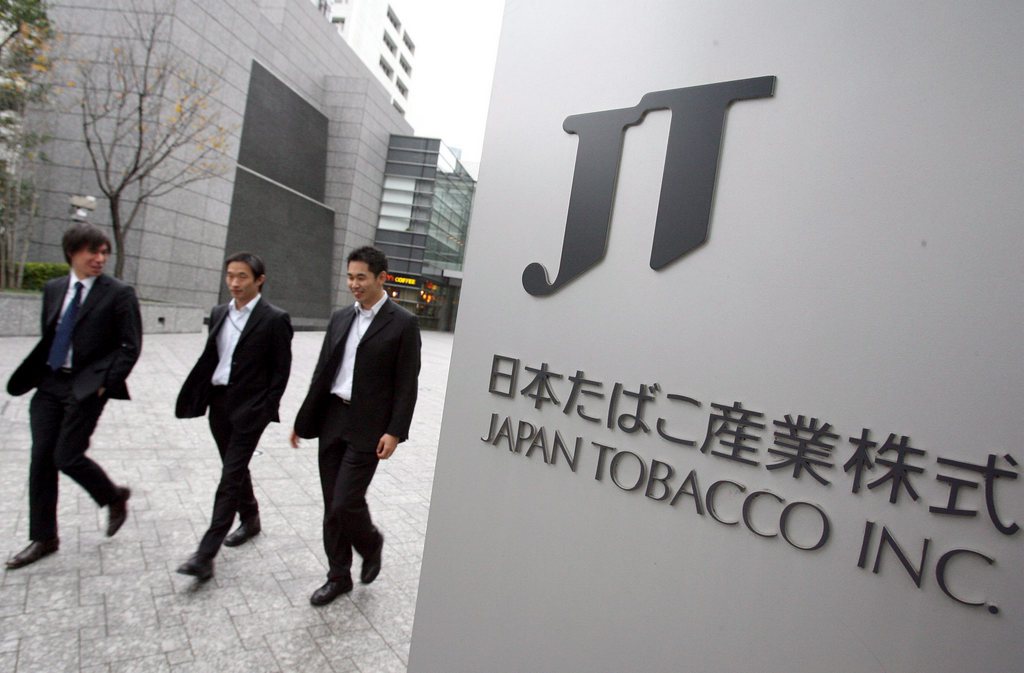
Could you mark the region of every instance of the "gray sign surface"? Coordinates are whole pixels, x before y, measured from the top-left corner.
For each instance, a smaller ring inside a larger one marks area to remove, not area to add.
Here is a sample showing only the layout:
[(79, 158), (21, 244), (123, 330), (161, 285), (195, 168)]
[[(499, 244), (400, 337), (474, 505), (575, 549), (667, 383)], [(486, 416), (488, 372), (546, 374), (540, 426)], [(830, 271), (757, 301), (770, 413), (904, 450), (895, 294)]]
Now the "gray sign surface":
[[(640, 3), (508, 1), (504, 20), (435, 478), (409, 668), (411, 672), (610, 671), (950, 672), (1016, 670), (1024, 658), (1024, 478), (1024, 441), (1018, 417), (1024, 405), (1024, 274), (1022, 89), (1012, 83), (1024, 58), (1024, 8), (1015, 3), (712, 3), (662, 0)], [(761, 83), (753, 95), (720, 99), (705, 110), (661, 100), (674, 92), (722, 90), (739, 82)], [(711, 197), (701, 212), (675, 218), (687, 193)]]

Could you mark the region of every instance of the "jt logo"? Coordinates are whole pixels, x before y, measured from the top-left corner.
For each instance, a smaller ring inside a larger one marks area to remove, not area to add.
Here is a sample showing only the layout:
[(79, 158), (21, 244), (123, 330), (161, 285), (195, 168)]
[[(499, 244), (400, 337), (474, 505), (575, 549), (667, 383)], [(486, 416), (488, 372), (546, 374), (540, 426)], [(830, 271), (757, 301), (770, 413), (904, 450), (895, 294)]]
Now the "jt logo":
[(704, 243), (707, 236), (726, 112), (732, 102), (774, 96), (775, 76), (762, 77), (647, 93), (636, 107), (572, 115), (564, 120), (563, 129), (579, 138), (558, 277), (550, 283), (545, 267), (535, 262), (528, 265), (523, 272), (523, 287), (533, 296), (549, 295), (589, 270), (603, 259), (606, 252), (611, 214), (626, 128), (640, 124), (649, 111), (668, 109), (672, 114), (650, 263), (651, 269), (658, 270)]

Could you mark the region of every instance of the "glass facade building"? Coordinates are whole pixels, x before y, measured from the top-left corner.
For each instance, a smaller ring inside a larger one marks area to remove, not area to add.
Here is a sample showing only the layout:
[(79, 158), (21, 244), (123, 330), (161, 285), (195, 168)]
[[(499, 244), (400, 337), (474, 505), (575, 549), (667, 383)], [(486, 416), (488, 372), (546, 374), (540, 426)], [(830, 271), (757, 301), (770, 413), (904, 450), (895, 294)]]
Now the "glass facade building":
[(457, 312), (465, 246), (476, 183), (461, 164), (456, 154), (439, 140), (412, 136), (391, 135), (375, 244), (389, 257), (388, 291), (392, 298), (419, 316), (421, 325), (425, 329), (453, 330)]

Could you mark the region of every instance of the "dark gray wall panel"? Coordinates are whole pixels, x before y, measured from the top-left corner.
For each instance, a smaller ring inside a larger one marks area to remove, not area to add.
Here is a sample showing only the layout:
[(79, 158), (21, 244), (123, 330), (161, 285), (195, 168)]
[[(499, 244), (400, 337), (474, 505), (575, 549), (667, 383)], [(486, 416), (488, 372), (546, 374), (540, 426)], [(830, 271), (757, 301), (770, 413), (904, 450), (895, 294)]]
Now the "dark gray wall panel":
[[(226, 247), (226, 256), (244, 249), (262, 256), (267, 265), (266, 299), (290, 312), (293, 318), (325, 319), (331, 311), (331, 268), (334, 237), (333, 226), (334, 212), (328, 208), (267, 181), (243, 169), (237, 169)], [(221, 301), (228, 301), (226, 289), (221, 289)]]
[(325, 192), (328, 118), (259, 64), (253, 61), (242, 131), (238, 162), (242, 165), (300, 192), (318, 201), (323, 201)]

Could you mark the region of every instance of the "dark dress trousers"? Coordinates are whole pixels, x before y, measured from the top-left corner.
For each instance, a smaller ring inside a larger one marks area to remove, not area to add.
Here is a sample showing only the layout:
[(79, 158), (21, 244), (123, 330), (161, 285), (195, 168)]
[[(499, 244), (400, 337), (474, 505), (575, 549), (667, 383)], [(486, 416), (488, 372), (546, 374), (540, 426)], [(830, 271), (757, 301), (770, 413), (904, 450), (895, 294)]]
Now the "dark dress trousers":
[(11, 395), (20, 395), (37, 388), (30, 405), (30, 423), (33, 442), (29, 478), (30, 524), (29, 538), (37, 542), (57, 538), (58, 473), (63, 472), (80, 484), (100, 507), (113, 503), (120, 497), (116, 487), (100, 466), (84, 455), (107, 399), (129, 399), (126, 380), (141, 352), (142, 330), (138, 301), (131, 287), (111, 277), (99, 275), (78, 311), (71, 342), (72, 358), (70, 370), (51, 371), (46, 361), (53, 341), (69, 282), (69, 276), (49, 281), (44, 287), (41, 323), (42, 338), (9, 379), (7, 389)]
[(396, 435), (400, 442), (407, 438), (417, 397), (420, 362), (420, 334), (415, 316), (388, 299), (383, 305), (367, 329), (357, 347), (350, 404), (346, 404), (329, 392), (341, 363), (347, 336), (356, 315), (354, 305), (338, 310), (331, 317), (309, 390), (296, 418), (295, 433), (304, 438), (318, 438), (320, 476), (325, 508), (323, 527), (324, 546), (329, 564), (328, 580), (345, 580), (349, 578), (353, 548), (364, 556), (378, 545), (379, 535), (371, 519), (365, 496), (379, 461), (376, 455), (377, 443), (384, 434)]
[(215, 497), (210, 526), (199, 545), (199, 553), (211, 558), (215, 556), (229, 531), (237, 511), (241, 521), (252, 520), (258, 513), (258, 504), (254, 494), (248, 466), (262, 433), (269, 423), (279, 421), (278, 409), (290, 375), (292, 330), (289, 315), (260, 297), (248, 319), (233, 352), (228, 386), (214, 386), (211, 380), (219, 362), (217, 339), (220, 330), (227, 327), (229, 304), (216, 306), (211, 310), (209, 334), (204, 350), (182, 386), (176, 402), (176, 417), (181, 418), (201, 417), (209, 411), (209, 424), (222, 461), (222, 473)]

